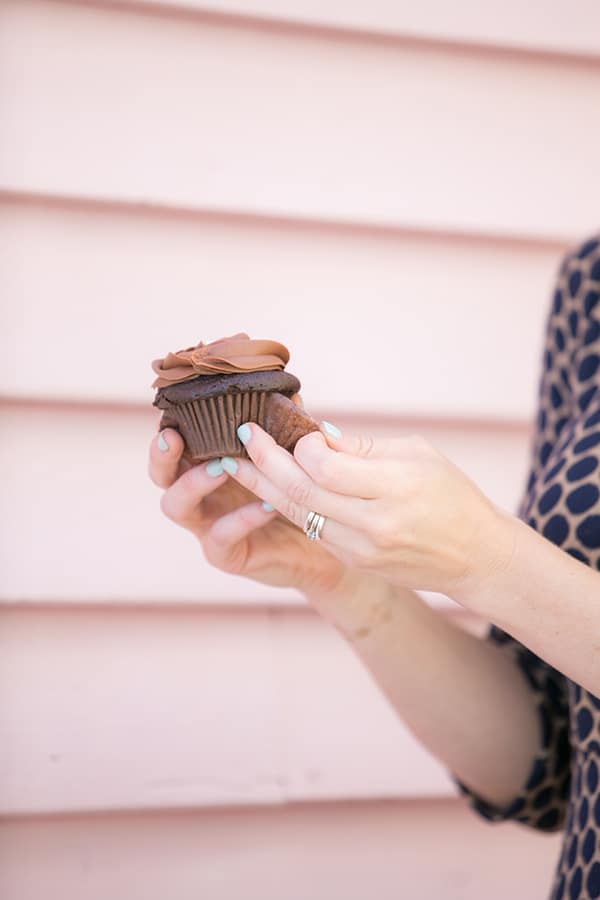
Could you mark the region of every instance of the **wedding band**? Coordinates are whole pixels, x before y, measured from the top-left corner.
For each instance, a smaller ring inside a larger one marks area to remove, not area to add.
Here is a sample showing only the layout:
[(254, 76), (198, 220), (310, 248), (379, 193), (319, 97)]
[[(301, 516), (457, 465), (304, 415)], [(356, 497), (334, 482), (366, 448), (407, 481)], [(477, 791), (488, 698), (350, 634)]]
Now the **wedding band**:
[(314, 541), (318, 541), (321, 539), (321, 535), (326, 519), (326, 517), (313, 511), (310, 511), (307, 516), (306, 520), (303, 527), (304, 532), (309, 540)]

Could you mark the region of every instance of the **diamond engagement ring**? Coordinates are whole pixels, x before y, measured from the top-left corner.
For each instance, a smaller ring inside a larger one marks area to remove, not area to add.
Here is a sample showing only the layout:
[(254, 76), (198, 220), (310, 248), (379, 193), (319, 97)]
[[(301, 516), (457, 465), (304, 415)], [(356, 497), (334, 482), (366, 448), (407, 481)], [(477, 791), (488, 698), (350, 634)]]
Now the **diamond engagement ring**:
[(304, 532), (310, 541), (319, 541), (321, 538), (321, 534), (327, 517), (312, 511), (308, 513), (308, 514), (303, 527)]

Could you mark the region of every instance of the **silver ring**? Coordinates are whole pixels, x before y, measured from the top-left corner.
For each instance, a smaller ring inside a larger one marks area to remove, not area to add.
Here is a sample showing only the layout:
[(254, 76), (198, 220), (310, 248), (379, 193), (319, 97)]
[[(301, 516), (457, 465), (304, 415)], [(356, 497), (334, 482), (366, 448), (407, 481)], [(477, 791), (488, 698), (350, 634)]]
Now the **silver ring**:
[(326, 519), (326, 517), (311, 510), (308, 514), (303, 527), (304, 532), (310, 541), (318, 541), (321, 539), (321, 535)]

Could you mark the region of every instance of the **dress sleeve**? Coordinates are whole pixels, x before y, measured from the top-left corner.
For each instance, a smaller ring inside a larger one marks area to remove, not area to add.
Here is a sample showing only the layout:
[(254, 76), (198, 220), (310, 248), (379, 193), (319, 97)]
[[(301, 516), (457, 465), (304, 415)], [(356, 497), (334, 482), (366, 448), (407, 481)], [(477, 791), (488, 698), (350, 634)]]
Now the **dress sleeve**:
[(492, 625), (487, 636), (488, 640), (498, 645), (513, 658), (534, 694), (539, 718), (539, 744), (525, 783), (519, 793), (504, 807), (495, 806), (480, 796), (455, 777), (453, 778), (461, 793), (466, 796), (472, 809), (491, 822), (514, 820), (538, 830), (555, 831), (564, 826), (570, 789), (570, 767), (571, 749), (569, 733), (569, 710), (566, 678), (509, 635)]
[[(600, 240), (596, 236), (566, 256), (560, 268), (548, 315), (541, 376), (539, 384), (539, 403), (533, 440), (531, 465), (524, 498), (518, 516), (533, 528), (539, 528), (534, 514), (539, 483), (546, 488), (560, 467), (554, 459), (554, 449), (561, 450), (562, 437), (573, 428), (574, 421), (584, 412), (593, 392), (580, 387), (572, 374), (581, 351), (589, 341), (591, 332), (600, 331), (598, 324), (589, 318), (598, 293), (589, 289), (591, 279), (598, 277), (590, 268), (598, 253)], [(493, 625), (485, 638), (497, 645), (514, 660), (534, 695), (539, 717), (539, 743), (527, 779), (520, 792), (504, 807), (495, 807), (454, 777), (455, 782), (474, 810), (492, 822), (514, 820), (543, 831), (554, 831), (563, 826), (567, 811), (571, 776), (568, 681), (564, 675), (553, 668), (512, 637)], [(600, 262), (592, 265), (599, 269)]]

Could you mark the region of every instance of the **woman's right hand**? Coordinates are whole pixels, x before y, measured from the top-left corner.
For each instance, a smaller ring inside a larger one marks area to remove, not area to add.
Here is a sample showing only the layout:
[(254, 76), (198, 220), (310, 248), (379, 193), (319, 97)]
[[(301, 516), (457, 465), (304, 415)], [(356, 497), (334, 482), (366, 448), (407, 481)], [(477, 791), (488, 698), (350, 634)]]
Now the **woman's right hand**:
[[(153, 482), (164, 490), (160, 507), (167, 517), (196, 536), (200, 542), (206, 558), (210, 564), (227, 573), (241, 575), (269, 585), (295, 588), (310, 597), (333, 593), (340, 585), (347, 571), (344, 565), (319, 545), (308, 540), (303, 532), (273, 511), (265, 510), (262, 503), (223, 472), (212, 476), (216, 465), (204, 464), (193, 466), (182, 460), (183, 440), (176, 430), (166, 429), (151, 442), (149, 458), (149, 473)], [(160, 449), (166, 443), (168, 449)]]

